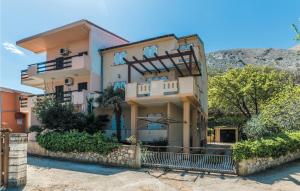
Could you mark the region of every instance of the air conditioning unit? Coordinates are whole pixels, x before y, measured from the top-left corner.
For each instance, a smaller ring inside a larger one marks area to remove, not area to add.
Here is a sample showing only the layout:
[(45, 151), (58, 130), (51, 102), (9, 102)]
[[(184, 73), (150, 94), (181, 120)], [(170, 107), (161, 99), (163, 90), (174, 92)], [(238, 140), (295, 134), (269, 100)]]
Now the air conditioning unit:
[(60, 50), (60, 54), (63, 56), (67, 56), (72, 52), (67, 48), (61, 48)]
[(69, 77), (67, 78), (65, 78), (65, 85), (69, 86), (73, 85), (74, 80), (72, 79), (74, 78)]

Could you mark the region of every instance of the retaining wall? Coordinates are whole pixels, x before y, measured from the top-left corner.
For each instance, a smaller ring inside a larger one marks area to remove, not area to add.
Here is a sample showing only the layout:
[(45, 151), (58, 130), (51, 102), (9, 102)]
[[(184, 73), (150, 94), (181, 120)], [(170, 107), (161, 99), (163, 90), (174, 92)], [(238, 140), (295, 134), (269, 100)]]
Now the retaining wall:
[(116, 149), (115, 149), (110, 153), (106, 155), (102, 155), (97, 153), (89, 152), (72, 152), (68, 153), (60, 152), (54, 152), (47, 150), (40, 146), (37, 142), (33, 141), (29, 141), (28, 144), (28, 154), (39, 156), (48, 157), (59, 159), (74, 161), (79, 162), (97, 163), (106, 165), (115, 166), (122, 166), (134, 168), (139, 168), (141, 167), (140, 156), (141, 152), (139, 146), (131, 145), (123, 145)]
[(241, 161), (236, 164), (237, 170), (238, 175), (243, 176), (249, 175), (254, 173), (262, 171), (268, 168), (274, 167), (300, 158), (300, 148), (298, 151), (291, 153), (286, 154), (286, 155), (275, 158), (270, 157), (268, 158), (256, 158), (244, 160)]

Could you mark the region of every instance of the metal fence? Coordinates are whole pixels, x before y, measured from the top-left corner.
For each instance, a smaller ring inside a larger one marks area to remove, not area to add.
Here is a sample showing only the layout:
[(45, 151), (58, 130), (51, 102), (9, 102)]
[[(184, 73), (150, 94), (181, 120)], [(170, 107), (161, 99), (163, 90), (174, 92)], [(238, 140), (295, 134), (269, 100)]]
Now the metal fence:
[(2, 187), (6, 187), (8, 182), (8, 169), (9, 151), (9, 131), (5, 129), (0, 129), (0, 147), (1, 151), (0, 164), (0, 173), (1, 171), (0, 177), (1, 175), (0, 182), (0, 188)]
[(183, 147), (165, 147), (143, 146), (142, 149), (142, 153), (141, 160), (143, 166), (153, 168), (165, 168), (176, 169), (197, 171), (210, 172), (232, 174), (236, 173), (235, 167), (235, 163), (232, 157), (230, 149), (219, 148), (215, 148), (211, 149), (199, 147), (195, 148), (189, 148), (192, 150), (191, 153), (182, 153)]

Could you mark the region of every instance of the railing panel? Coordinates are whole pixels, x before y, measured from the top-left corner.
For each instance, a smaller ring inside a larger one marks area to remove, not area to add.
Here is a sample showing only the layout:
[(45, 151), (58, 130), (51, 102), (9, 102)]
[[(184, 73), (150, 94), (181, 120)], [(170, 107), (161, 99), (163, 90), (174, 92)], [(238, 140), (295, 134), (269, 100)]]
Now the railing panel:
[(236, 172), (235, 167), (235, 163), (231, 155), (223, 155), (207, 153), (194, 154), (177, 152), (170, 152), (166, 151), (162, 152), (148, 150), (147, 148), (143, 147), (142, 152), (141, 159), (142, 165), (147, 167), (162, 168), (180, 169), (185, 170), (192, 170), (209, 172), (222, 173), (235, 174)]
[(138, 84), (137, 87), (137, 94), (140, 95), (149, 95), (150, 93), (150, 84)]
[(172, 81), (166, 81), (165, 80), (163, 89), (164, 93), (170, 94), (168, 93), (177, 93), (178, 91), (178, 81), (176, 80)]

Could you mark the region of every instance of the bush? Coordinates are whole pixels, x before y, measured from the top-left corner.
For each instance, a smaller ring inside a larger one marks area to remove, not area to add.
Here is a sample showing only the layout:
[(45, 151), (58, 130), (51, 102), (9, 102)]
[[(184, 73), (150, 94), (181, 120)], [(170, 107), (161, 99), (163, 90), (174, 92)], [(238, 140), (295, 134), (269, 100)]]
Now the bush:
[(48, 150), (56, 152), (58, 151), (65, 152), (95, 152), (101, 154), (108, 154), (114, 149), (120, 147), (116, 140), (110, 139), (104, 135), (100, 133), (96, 133), (92, 135), (85, 132), (71, 131), (69, 132), (63, 132), (65, 133), (57, 132), (49, 132), (45, 134), (41, 134), (37, 136), (37, 141), (39, 145)]
[(287, 131), (295, 131), (300, 130), (300, 86), (295, 88), (287, 88), (286, 90), (279, 93), (272, 97), (262, 108), (261, 113), (257, 116), (250, 119), (244, 126), (243, 131), (246, 134), (247, 138), (256, 139), (276, 133), (279, 133)]
[(43, 130), (44, 129), (37, 125), (33, 125), (29, 127), (29, 132), (34, 132), (41, 133)]
[(233, 156), (236, 161), (242, 160), (243, 159), (247, 159), (259, 157), (278, 157), (287, 154), (287, 152), (293, 152), (300, 148), (300, 131), (295, 131), (297, 132), (288, 132), (282, 133), (257, 140), (251, 141), (251, 140), (239, 142), (234, 144), (233, 149)]
[(42, 124), (42, 128), (45, 129), (63, 132), (64, 131), (68, 131), (76, 129), (81, 132), (85, 131), (91, 134), (101, 131), (106, 124), (109, 120), (107, 115), (94, 116), (94, 114), (90, 114), (86, 115), (82, 113), (76, 111), (73, 104), (69, 103), (65, 103), (63, 104), (58, 101), (53, 97), (49, 96), (45, 96), (45, 97), (38, 101), (34, 107), (34, 111), (38, 119)]

